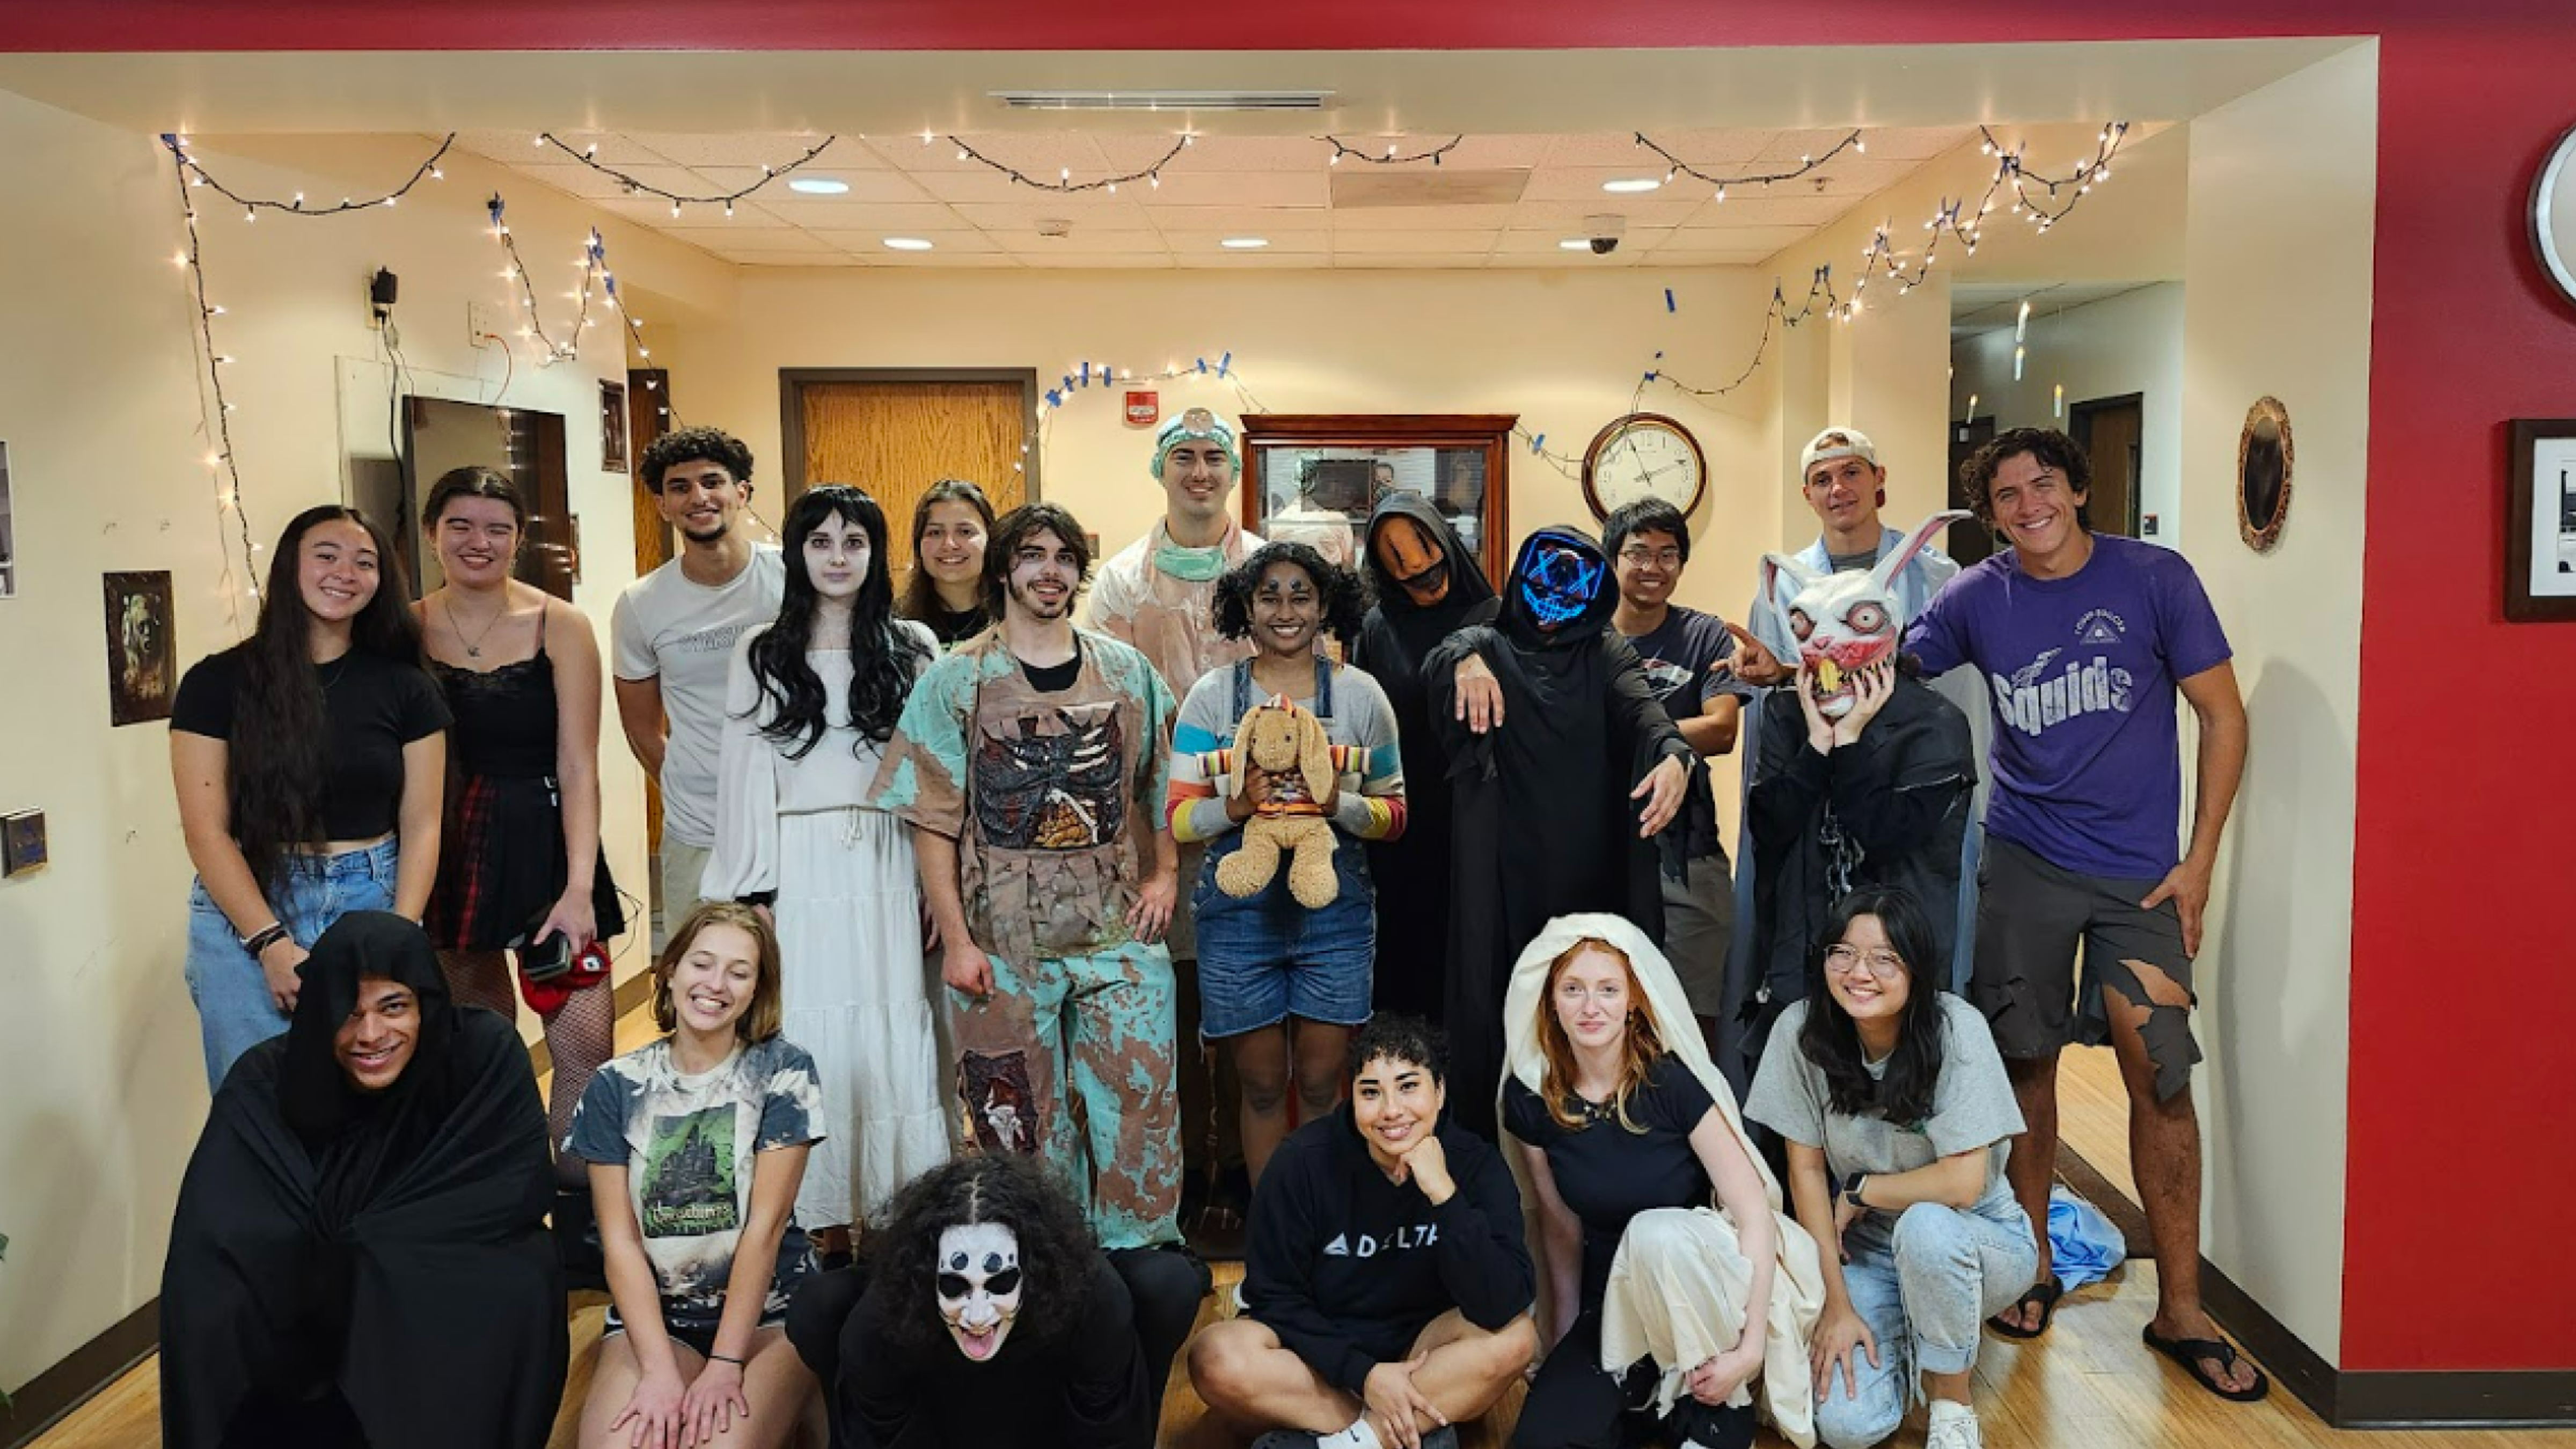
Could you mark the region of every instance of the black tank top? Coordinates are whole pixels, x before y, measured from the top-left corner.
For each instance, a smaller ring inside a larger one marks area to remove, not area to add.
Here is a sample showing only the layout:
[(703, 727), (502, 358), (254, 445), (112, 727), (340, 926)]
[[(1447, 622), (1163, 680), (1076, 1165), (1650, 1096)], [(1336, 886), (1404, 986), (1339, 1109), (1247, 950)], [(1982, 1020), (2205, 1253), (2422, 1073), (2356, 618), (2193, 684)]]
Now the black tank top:
[(454, 718), (449, 737), (450, 756), (458, 769), (467, 775), (506, 778), (550, 777), (556, 771), (558, 714), (552, 665), (544, 645), (545, 616), (540, 614), (538, 651), (533, 657), (487, 671), (475, 671), (432, 660), (429, 667), (442, 688)]

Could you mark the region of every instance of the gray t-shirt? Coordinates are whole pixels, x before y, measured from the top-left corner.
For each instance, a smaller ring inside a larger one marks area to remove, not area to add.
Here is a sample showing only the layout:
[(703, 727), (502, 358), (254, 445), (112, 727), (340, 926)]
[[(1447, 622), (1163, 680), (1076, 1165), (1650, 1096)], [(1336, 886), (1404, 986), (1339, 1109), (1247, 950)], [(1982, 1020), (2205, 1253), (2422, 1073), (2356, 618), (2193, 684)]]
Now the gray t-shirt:
[(1788, 1007), (1775, 1026), (1742, 1112), (1793, 1142), (1824, 1150), (1829, 1171), (1838, 1183), (1857, 1173), (1896, 1174), (1927, 1166), (1939, 1158), (1990, 1146), (1985, 1191), (1977, 1207), (1999, 1206), (2011, 1196), (2003, 1175), (2012, 1137), (2026, 1128), (1987, 1022), (1967, 1001), (1942, 992), (1944, 1048), (1930, 1117), (1903, 1126), (1875, 1116), (1854, 1117), (1831, 1112), (1825, 1075), (1803, 1054), (1797, 1039), (1813, 1002), (1803, 1000)]
[(720, 750), (730, 661), (736, 640), (749, 628), (775, 620), (785, 584), (783, 554), (775, 545), (755, 544), (749, 565), (724, 585), (707, 587), (688, 580), (676, 558), (626, 588), (616, 602), (612, 622), (613, 672), (620, 681), (658, 679), (670, 731), (660, 778), (666, 832), (683, 844), (708, 848), (714, 844)]

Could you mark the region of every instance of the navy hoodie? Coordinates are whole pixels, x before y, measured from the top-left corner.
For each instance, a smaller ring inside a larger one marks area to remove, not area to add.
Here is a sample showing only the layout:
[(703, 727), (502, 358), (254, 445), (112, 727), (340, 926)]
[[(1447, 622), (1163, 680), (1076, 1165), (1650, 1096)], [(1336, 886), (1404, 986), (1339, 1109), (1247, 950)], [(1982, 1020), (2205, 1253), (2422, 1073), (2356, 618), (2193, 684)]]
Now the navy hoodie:
[(1371, 1156), (1346, 1103), (1330, 1117), (1304, 1125), (1282, 1144), (1265, 1169), (1252, 1207), (1244, 1289), (1246, 1310), (1330, 1384), (1361, 1395), (1367, 1374), (1380, 1363), (1401, 1360), (1425, 1324), (1454, 1307), (1481, 1330), (1497, 1331), (1532, 1305), (1535, 1273), (1523, 1240), (1521, 1200), (1506, 1164), (1491, 1145), (1443, 1117), (1435, 1131), (1457, 1190), (1436, 1208), (1412, 1182), (1392, 1183)]

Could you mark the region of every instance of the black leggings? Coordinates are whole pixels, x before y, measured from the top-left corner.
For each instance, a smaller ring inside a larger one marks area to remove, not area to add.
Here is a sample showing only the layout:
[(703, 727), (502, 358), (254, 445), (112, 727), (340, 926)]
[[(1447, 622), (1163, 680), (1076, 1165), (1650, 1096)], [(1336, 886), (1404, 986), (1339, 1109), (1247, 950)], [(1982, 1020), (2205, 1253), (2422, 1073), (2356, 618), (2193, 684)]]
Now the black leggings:
[(1711, 1408), (1683, 1394), (1668, 1415), (1655, 1415), (1651, 1399), (1657, 1372), (1651, 1361), (1642, 1361), (1617, 1377), (1599, 1368), (1602, 1327), (1598, 1308), (1584, 1312), (1545, 1359), (1524, 1401), (1511, 1442), (1513, 1449), (1621, 1449), (1643, 1443), (1658, 1430), (1669, 1441), (1716, 1449), (1749, 1449), (1755, 1422), (1751, 1408)]

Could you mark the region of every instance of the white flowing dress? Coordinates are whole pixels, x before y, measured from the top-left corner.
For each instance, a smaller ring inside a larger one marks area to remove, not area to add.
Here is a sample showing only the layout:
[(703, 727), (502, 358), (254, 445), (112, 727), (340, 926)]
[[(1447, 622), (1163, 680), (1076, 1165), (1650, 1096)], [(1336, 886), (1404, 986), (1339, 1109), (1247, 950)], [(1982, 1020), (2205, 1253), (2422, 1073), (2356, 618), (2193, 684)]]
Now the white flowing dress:
[[(854, 670), (848, 651), (815, 651), (806, 658), (826, 690), (828, 730), (800, 760), (758, 731), (768, 713), (750, 669), (748, 647), (763, 630), (752, 630), (738, 642), (732, 660), (720, 762), (716, 841), (701, 886), (709, 899), (731, 899), (771, 890), (782, 958), (782, 1035), (812, 1055), (820, 1082), (822, 1137), (811, 1150), (795, 1210), (796, 1222), (807, 1229), (862, 1222), (903, 1184), (951, 1156), (940, 1085), (931, 982), (922, 939), (913, 848), (901, 818), (863, 805), (882, 751), (849, 724), (848, 691)], [(935, 658), (936, 645), (923, 625), (900, 621), (896, 627), (915, 632)]]

